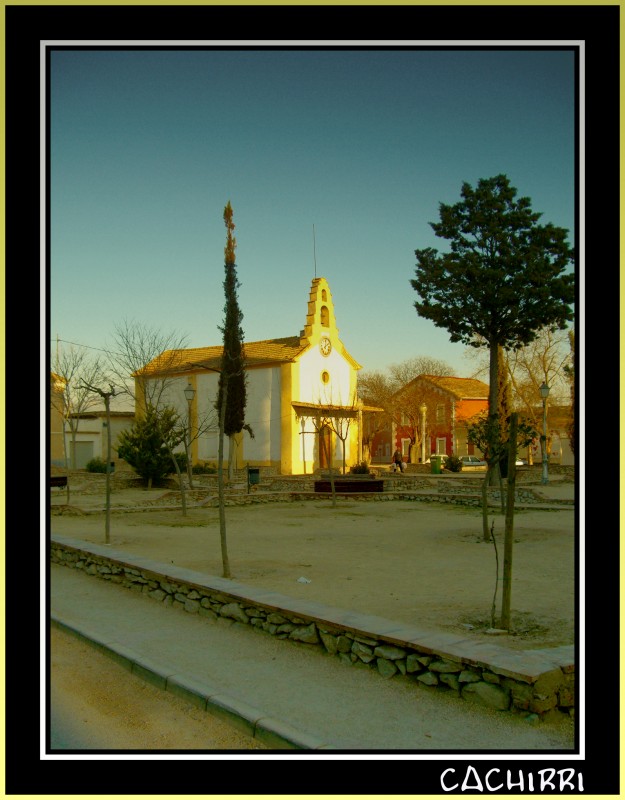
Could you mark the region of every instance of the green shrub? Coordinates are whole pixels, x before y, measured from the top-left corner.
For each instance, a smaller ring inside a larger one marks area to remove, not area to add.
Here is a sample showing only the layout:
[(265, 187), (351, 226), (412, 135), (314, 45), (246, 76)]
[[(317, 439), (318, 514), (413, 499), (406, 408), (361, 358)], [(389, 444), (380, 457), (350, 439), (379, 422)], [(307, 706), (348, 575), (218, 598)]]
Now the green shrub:
[(363, 461), (358, 464), (351, 467), (349, 471), (353, 474), (369, 474), (369, 464), (365, 461)]
[(208, 474), (215, 474), (217, 471), (215, 464), (211, 462), (199, 462), (192, 466), (192, 473), (197, 475)]
[[(117, 452), (119, 457), (124, 460), (136, 471), (138, 475), (148, 481), (149, 486), (176, 472), (170, 453), (180, 444), (182, 437), (178, 416), (173, 409), (167, 408), (157, 412), (155, 408), (148, 408), (145, 415), (135, 421), (131, 428), (121, 431), (118, 438)], [(175, 454), (179, 464), (187, 461), (181, 462)]]
[(102, 459), (98, 457), (93, 457), (85, 466), (86, 470), (91, 473), (107, 473), (107, 463)]
[(454, 455), (449, 455), (445, 461), (444, 468), (452, 472), (460, 472), (462, 469), (462, 462), (458, 456)]

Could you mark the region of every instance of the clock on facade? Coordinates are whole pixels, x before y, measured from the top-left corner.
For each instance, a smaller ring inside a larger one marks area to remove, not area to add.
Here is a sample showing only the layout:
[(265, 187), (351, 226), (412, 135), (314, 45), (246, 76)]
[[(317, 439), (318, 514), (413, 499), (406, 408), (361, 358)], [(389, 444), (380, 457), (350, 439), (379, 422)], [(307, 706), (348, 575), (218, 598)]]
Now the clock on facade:
[(322, 355), (327, 356), (330, 354), (332, 347), (330, 339), (326, 337), (321, 337), (319, 345)]

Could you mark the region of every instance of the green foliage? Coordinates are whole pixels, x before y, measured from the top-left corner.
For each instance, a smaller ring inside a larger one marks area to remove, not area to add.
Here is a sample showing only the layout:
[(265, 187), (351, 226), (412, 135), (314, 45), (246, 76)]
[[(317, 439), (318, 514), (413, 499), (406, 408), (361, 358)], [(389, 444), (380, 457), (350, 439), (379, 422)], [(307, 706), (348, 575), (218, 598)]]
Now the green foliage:
[(227, 383), (224, 432), (228, 437), (241, 431), (245, 426), (246, 389), (247, 377), (245, 373), (242, 320), (243, 316), (238, 303), (237, 290), (240, 285), (237, 277), (234, 253), (236, 246), (236, 240), (232, 234), (235, 226), (232, 220), (233, 211), (229, 201), (224, 210), (224, 219), (227, 230), (227, 242), (225, 250), (225, 277), (223, 285), (226, 300), (224, 308), (224, 326), (219, 328), (223, 335), (223, 350), (216, 408), (220, 414), (224, 395), (224, 387)]
[(514, 349), (532, 342), (540, 330), (547, 326), (563, 329), (572, 318), (571, 305), (574, 301), (574, 274), (563, 272), (573, 261), (574, 254), (566, 239), (568, 230), (550, 225), (538, 225), (540, 214), (532, 211), (529, 197), (516, 198), (517, 191), (504, 174), (480, 180), (476, 188), (465, 182), (461, 190), (462, 200), (454, 205), (439, 204), (440, 222), (430, 224), (436, 235), (450, 242), (450, 252), (440, 255), (435, 248), (416, 249), (417, 265), (411, 285), (421, 299), (414, 304), (419, 315), (448, 330), (451, 342), (462, 342), (469, 345)]
[(206, 474), (214, 474), (218, 471), (214, 463), (202, 462), (198, 462), (192, 466), (192, 472), (199, 475)]
[(461, 471), (463, 466), (462, 462), (458, 456), (451, 454), (453, 455), (449, 455), (445, 461), (444, 466), (445, 469), (450, 471), (456, 473)]
[(143, 478), (157, 482), (176, 471), (170, 453), (182, 440), (183, 435), (178, 416), (173, 409), (166, 409), (160, 412), (150, 407), (143, 418), (136, 421), (131, 428), (121, 432), (118, 440), (119, 444), (117, 449), (119, 457), (124, 459)]
[(369, 474), (370, 470), (369, 469), (369, 464), (365, 461), (363, 461), (355, 465), (350, 468), (350, 472), (353, 474)]
[(107, 473), (107, 463), (102, 459), (98, 457), (93, 457), (85, 466), (86, 470), (91, 473)]
[[(489, 466), (508, 459), (509, 443), (509, 417), (505, 419), (504, 424), (500, 424), (499, 417), (490, 417), (485, 411), (473, 417), (469, 422), (467, 440), (481, 450)], [(538, 434), (535, 428), (530, 424), (524, 421), (519, 421), (517, 431), (517, 438), (515, 454), (522, 448), (527, 447)]]

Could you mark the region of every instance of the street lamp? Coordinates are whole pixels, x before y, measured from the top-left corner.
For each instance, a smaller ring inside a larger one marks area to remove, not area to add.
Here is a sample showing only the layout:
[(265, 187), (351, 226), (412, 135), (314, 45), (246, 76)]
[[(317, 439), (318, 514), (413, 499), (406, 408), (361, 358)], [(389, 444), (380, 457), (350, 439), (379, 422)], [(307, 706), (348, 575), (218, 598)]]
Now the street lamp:
[(195, 390), (190, 382), (184, 390), (185, 397), (188, 403), (188, 433), (186, 451), (187, 449), (187, 472), (190, 488), (193, 488), (192, 475), (192, 469), (190, 453), (191, 439), (191, 410), (192, 404), (195, 394)]
[(543, 404), (543, 425), (542, 448), (542, 473), (541, 484), (548, 484), (548, 465), (547, 442), (547, 424), (546, 405), (550, 390), (550, 388), (544, 381), (539, 389)]
[(425, 403), (420, 406), (421, 418), (421, 425), (422, 429), (421, 434), (421, 463), (425, 463), (425, 435), (426, 419), (427, 407)]

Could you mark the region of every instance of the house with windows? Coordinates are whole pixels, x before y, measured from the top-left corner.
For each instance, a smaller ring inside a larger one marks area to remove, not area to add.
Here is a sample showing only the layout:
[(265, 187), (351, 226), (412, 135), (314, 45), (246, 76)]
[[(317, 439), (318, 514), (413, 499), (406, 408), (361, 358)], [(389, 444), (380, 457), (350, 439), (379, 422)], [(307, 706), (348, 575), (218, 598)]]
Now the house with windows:
[[(232, 438), (231, 447), (224, 447), (224, 458), (237, 469), (247, 467), (266, 467), (279, 474), (309, 474), (319, 469), (346, 469), (362, 460), (361, 419), (365, 410), (357, 398), (357, 375), (360, 365), (350, 354), (339, 336), (333, 298), (327, 280), (321, 277), (313, 280), (309, 291), (304, 326), (298, 335), (244, 343), (247, 395), (245, 423), (250, 426), (253, 436), (245, 429)], [(136, 374), (137, 397), (146, 396), (146, 388), (158, 384), (159, 407), (172, 407), (185, 419), (189, 419), (192, 462), (217, 462), (219, 437), (214, 413), (223, 345), (205, 347), (165, 351)]]
[[(69, 463), (74, 465), (75, 469), (84, 469), (89, 461), (96, 458), (106, 462), (108, 453), (109, 421), (110, 423), (111, 451), (111, 461), (113, 468), (119, 460), (117, 454), (118, 437), (122, 431), (130, 428), (134, 422), (135, 416), (134, 411), (109, 411), (108, 417), (105, 409), (92, 409), (79, 413), (72, 413), (66, 425), (65, 433)], [(74, 435), (70, 429), (74, 428)]]
[[(432, 454), (463, 455), (474, 454), (474, 446), (469, 444), (467, 436), (468, 421), (477, 414), (488, 410), (489, 385), (477, 379), (448, 376), (419, 375), (399, 390), (392, 398), (394, 412), (390, 433), (389, 454), (399, 447), (407, 463), (417, 463), (423, 460), (427, 461)], [(377, 451), (378, 443), (374, 442), (373, 449)]]

